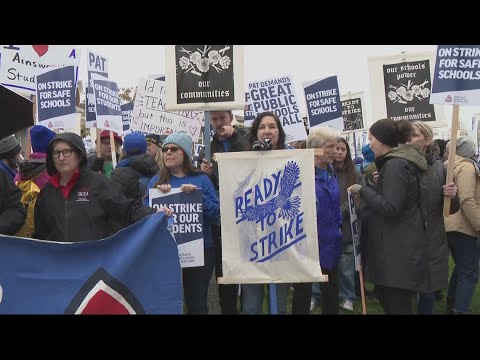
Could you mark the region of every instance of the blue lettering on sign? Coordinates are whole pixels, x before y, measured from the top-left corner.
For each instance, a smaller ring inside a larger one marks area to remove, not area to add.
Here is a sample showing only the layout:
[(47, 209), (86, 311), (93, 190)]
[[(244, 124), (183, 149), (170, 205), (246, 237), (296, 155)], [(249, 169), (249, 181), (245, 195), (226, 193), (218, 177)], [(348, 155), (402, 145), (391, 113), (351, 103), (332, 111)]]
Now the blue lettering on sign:
[(236, 223), (252, 223), (259, 224), (259, 231), (268, 233), (248, 244), (250, 254), (249, 261), (254, 262), (265, 262), (293, 245), (306, 238), (303, 225), (303, 218), (304, 212), (300, 212), (301, 201), (299, 196), (294, 196), (293, 191), (302, 184), (299, 180), (300, 174), (300, 169), (296, 162), (290, 161), (285, 165), (285, 170), (276, 172), (258, 182), (251, 188), (242, 191), (243, 195), (235, 197), (235, 207)]

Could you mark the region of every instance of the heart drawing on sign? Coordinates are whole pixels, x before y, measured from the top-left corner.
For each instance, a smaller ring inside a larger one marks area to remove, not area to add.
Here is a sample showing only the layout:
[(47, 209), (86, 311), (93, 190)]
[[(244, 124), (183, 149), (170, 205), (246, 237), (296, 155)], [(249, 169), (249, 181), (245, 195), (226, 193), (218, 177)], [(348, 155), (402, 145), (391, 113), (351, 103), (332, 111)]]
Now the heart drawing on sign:
[(192, 136), (196, 133), (197, 129), (195, 126), (189, 126), (189, 130)]
[(32, 45), (32, 46), (34, 50), (38, 55), (40, 57), (42, 57), (48, 50), (49, 45)]

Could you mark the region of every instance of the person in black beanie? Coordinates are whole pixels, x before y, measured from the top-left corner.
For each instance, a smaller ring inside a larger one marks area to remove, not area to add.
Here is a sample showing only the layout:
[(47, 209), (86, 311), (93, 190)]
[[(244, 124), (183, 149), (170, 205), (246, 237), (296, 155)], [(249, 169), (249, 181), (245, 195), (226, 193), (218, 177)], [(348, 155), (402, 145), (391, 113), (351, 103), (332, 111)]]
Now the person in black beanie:
[(12, 180), (16, 175), (19, 163), (22, 158), (21, 155), (21, 147), (18, 141), (15, 136), (11, 135), (0, 140), (0, 170), (4, 171), (11, 176)]
[(370, 145), (375, 155), (375, 160), (379, 173), (379, 179), (376, 189), (355, 184), (348, 188), (354, 194), (359, 194), (363, 203), (372, 211), (368, 223), (368, 239), (365, 250), (365, 263), (366, 278), (375, 285), (376, 295), (386, 314), (413, 314), (413, 302), (415, 294), (424, 292), (428, 283), (428, 272), (427, 241), (425, 222), (426, 213), (421, 201), (426, 195), (423, 177), (427, 168), (427, 162), (420, 145), (412, 144), (398, 146), (399, 143), (404, 144), (410, 139), (414, 129), (412, 124), (406, 120), (395, 121), (391, 119), (382, 119), (373, 124), (369, 130)]
[(0, 141), (0, 234), (11, 235), (15, 234), (24, 223), (26, 215), (25, 209), (20, 201), (21, 197), (21, 192), (19, 188), (15, 186), (13, 179), (15, 175), (15, 170), (18, 165), (18, 160), (20, 156), (21, 148), (18, 142), (14, 136), (8, 136)]

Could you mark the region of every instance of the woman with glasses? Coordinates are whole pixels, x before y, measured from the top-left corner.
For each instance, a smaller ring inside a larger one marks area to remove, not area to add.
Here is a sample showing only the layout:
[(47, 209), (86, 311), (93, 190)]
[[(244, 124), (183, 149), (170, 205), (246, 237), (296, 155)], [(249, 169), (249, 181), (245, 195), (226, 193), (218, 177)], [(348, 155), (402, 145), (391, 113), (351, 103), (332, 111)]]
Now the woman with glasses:
[[(73, 133), (66, 132), (55, 136), (48, 145), (46, 160), (47, 172), (51, 177), (38, 196), (35, 208), (35, 227), (34, 238), (53, 241), (70, 242), (78, 242), (105, 238), (114, 234), (118, 229), (118, 225), (125, 227), (156, 211), (142, 205), (138, 200), (127, 199), (116, 185), (104, 176), (88, 169), (86, 151), (81, 137)], [(169, 217), (173, 213), (167, 209), (163, 209)]]
[[(203, 192), (203, 230), (204, 252), (204, 266), (183, 268), (183, 280), (184, 300), (188, 314), (208, 314), (207, 298), (209, 282), (212, 276), (215, 260), (214, 246), (211, 231), (211, 224), (218, 223), (220, 216), (220, 206), (218, 197), (211, 181), (208, 176), (193, 166), (191, 161), (192, 151), (192, 140), (189, 135), (182, 133), (175, 133), (168, 136), (165, 140), (162, 147), (163, 157), (163, 164), (158, 175), (153, 176), (147, 188), (156, 188), (165, 193), (170, 192), (172, 188), (179, 188), (184, 192), (189, 193), (198, 188)], [(149, 199), (147, 194), (146, 205)]]

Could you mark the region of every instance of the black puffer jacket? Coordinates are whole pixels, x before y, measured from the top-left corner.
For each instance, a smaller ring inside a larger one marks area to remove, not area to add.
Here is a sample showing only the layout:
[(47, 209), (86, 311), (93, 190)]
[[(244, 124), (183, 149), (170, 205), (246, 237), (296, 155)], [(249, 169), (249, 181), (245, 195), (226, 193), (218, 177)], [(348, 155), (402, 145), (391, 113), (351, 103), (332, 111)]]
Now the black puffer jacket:
[(87, 169), (87, 163), (85, 150), (82, 140), (78, 135), (71, 133), (63, 133), (56, 136), (52, 141), (48, 149), (46, 163), (48, 172), (52, 177), (57, 173), (52, 157), (52, 145), (55, 140), (62, 140), (69, 143), (78, 150), (82, 157), (80, 169), (80, 175), (66, 199), (64, 197), (61, 190), (50, 183), (46, 184), (38, 196), (35, 209), (35, 229), (34, 238), (54, 241), (69, 242), (77, 242), (101, 239), (112, 235), (121, 228), (129, 225), (154, 212), (153, 209), (141, 205), (139, 201), (127, 199), (123, 194), (119, 186), (104, 176)]
[[(121, 161), (120, 162), (112, 173), (111, 180), (119, 184), (122, 189), (123, 194), (128, 198), (141, 200), (145, 194), (140, 192), (139, 179), (142, 177), (146, 177), (150, 179), (159, 171), (159, 167), (155, 160), (151, 155), (145, 154), (141, 154), (126, 158)], [(147, 180), (145, 184), (149, 184)]]
[(366, 244), (366, 273), (367, 279), (377, 285), (403, 289), (419, 292), (424, 292), (429, 288), (427, 247), (428, 241), (424, 228), (424, 222), (420, 205), (420, 185), (417, 180), (423, 177), (427, 168), (427, 162), (418, 145), (404, 145), (393, 149), (382, 157), (375, 158), (380, 173), (377, 190), (364, 186), (360, 190), (361, 199), (371, 211), (368, 223), (368, 240)]
[(26, 211), (20, 201), (21, 197), (21, 193), (20, 188), (16, 187), (11, 176), (4, 171), (0, 169), (0, 234), (9, 235), (15, 234), (21, 227), (24, 223), (26, 215)]

